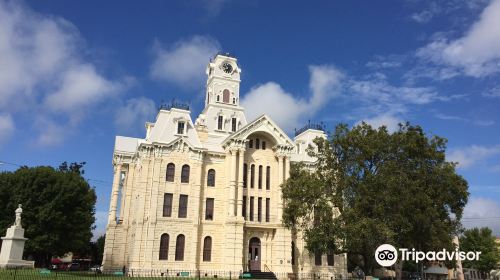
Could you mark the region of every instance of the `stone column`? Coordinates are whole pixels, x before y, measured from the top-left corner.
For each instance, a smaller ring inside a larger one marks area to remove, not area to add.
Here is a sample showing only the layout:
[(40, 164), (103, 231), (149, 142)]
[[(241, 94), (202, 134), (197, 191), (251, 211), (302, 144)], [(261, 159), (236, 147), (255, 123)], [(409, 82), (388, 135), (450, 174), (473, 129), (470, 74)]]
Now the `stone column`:
[(282, 184), (283, 180), (283, 160), (284, 156), (282, 155), (277, 155), (278, 161), (278, 186)]
[(122, 164), (116, 164), (114, 170), (114, 176), (112, 189), (110, 207), (108, 217), (108, 225), (116, 223), (116, 219), (117, 201), (119, 190), (121, 178), (120, 179), (121, 173)]
[(284, 156), (280, 154), (276, 157), (278, 157), (278, 189), (278, 195), (277, 200), (278, 198), (277, 205), (278, 205), (276, 213), (276, 221), (274, 222), (279, 222), (281, 221), (282, 213), (282, 206), (283, 208), (282, 198), (281, 185), (283, 182), (284, 174), (283, 162), (284, 164)]
[(237, 187), (238, 191), (237, 198), (238, 196), (237, 205), (237, 215), (239, 219), (243, 219), (242, 207), (243, 199), (243, 191), (244, 193), (243, 186), (243, 171), (244, 155), (245, 149), (243, 148), (239, 149), (238, 168), (238, 178)]
[(229, 211), (228, 215), (233, 217), (236, 216), (236, 191), (235, 193), (236, 185), (236, 177), (237, 165), (236, 167), (237, 161), (236, 163), (237, 150), (235, 149), (231, 149), (230, 152), (231, 159), (230, 160), (230, 180), (229, 201)]
[(285, 161), (284, 166), (285, 164), (284, 169), (285, 169), (284, 174), (285, 172), (284, 176), (284, 180), (287, 180), (290, 176), (290, 158), (289, 156), (285, 156), (284, 159)]

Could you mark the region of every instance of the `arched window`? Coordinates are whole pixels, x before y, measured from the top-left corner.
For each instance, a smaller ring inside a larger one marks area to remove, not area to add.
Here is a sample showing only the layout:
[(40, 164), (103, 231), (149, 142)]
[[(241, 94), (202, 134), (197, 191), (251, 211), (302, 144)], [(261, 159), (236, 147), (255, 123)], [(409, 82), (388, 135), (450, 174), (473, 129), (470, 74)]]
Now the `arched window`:
[(253, 141), (251, 138), (248, 143), (248, 147), (251, 148), (253, 148)]
[(266, 150), (266, 142), (264, 141), (262, 141), (262, 150)]
[(181, 175), (181, 183), (189, 183), (190, 169), (189, 164), (188, 166), (187, 164), (182, 166)]
[(260, 149), (260, 139), (256, 138), (255, 141), (255, 147), (256, 149)]
[(176, 243), (175, 260), (178, 261), (183, 261), (184, 259), (185, 238), (185, 236), (181, 234), (177, 236)]
[(270, 190), (270, 180), (271, 170), (270, 166), (267, 166), (266, 169), (266, 190)]
[(175, 164), (171, 163), (170, 162), (167, 166), (166, 177), (166, 181), (169, 182), (174, 182), (175, 172)]
[(218, 103), (220, 101), (220, 97), (221, 96), (217, 95), (216, 100)]
[(215, 185), (215, 175), (216, 173), (214, 169), (210, 169), (209, 171), (208, 169), (207, 180), (207, 186), (209, 186), (214, 187)]
[(208, 262), (212, 261), (211, 260), (212, 241), (212, 238), (209, 236), (208, 236), (204, 238), (203, 253), (203, 261)]
[(225, 89), (223, 92), (223, 102), (225, 103), (229, 103), (230, 101), (230, 94), (229, 90)]
[(159, 260), (168, 260), (169, 239), (169, 235), (165, 233), (161, 235), (160, 242), (159, 256)]
[(247, 186), (248, 168), (246, 163), (244, 163), (243, 166), (243, 187), (246, 188)]
[(253, 163), (251, 166), (251, 172), (250, 177), (251, 175), (250, 182), (250, 187), (253, 188), (254, 188), (255, 174), (255, 166)]

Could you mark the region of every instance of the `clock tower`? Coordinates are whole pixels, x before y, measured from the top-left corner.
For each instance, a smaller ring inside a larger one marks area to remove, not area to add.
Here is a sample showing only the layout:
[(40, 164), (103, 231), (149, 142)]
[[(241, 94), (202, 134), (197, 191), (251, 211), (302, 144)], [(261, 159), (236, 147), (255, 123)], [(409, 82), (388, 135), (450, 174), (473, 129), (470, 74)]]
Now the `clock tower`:
[(246, 124), (246, 119), (244, 113), (244, 109), (239, 105), (240, 99), (239, 90), (241, 69), (238, 66), (236, 58), (228, 54), (217, 54), (213, 60), (208, 64), (206, 71), (207, 76), (206, 90), (205, 107), (197, 121), (197, 124), (206, 126), (209, 133), (224, 135), (233, 133)]

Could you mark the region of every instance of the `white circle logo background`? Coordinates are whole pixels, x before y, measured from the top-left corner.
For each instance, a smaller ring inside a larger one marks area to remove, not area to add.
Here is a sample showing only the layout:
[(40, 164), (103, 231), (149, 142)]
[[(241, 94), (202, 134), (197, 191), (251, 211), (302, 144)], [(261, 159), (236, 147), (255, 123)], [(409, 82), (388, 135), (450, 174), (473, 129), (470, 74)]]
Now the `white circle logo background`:
[(398, 258), (398, 253), (395, 247), (389, 244), (383, 244), (378, 247), (375, 252), (375, 258), (378, 264), (385, 267), (391, 266), (395, 264)]

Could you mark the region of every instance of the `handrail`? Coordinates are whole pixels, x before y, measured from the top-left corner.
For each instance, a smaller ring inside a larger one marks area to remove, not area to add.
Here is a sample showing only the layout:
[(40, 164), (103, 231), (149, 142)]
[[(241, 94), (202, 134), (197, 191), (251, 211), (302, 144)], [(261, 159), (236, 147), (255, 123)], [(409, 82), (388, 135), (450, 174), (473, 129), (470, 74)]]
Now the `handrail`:
[(299, 129), (295, 129), (295, 136), (297, 136), (302, 133), (309, 129), (319, 130), (325, 132), (326, 130), (325, 126), (322, 121), (318, 124), (311, 123), (310, 120), (309, 120), (307, 124), (301, 128)]
[(267, 272), (272, 272), (267, 265), (268, 264), (264, 264), (264, 271)]

